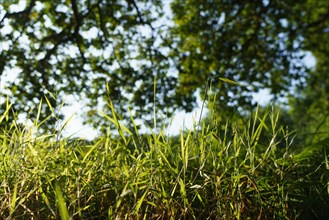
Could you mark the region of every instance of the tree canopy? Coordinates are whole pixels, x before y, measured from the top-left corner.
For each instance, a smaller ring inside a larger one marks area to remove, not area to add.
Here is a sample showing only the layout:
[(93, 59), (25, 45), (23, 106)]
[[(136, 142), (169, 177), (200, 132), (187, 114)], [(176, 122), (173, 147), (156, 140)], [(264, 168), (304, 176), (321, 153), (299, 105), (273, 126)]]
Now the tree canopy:
[(308, 1), (309, 7), (313, 7), (313, 11), (305, 21), (308, 25), (304, 33), (304, 38), (305, 50), (311, 51), (316, 60), (316, 66), (310, 71), (306, 78), (306, 87), (297, 91), (298, 95), (290, 100), (291, 114), (296, 128), (302, 131), (303, 137), (311, 136), (305, 141), (310, 142), (316, 142), (324, 139), (328, 137), (329, 125), (329, 80), (328, 76), (329, 70), (329, 8), (329, 3), (325, 1)]
[[(119, 113), (127, 113), (127, 106), (140, 117), (148, 117), (149, 109), (153, 109), (153, 84), (155, 78), (158, 85), (156, 94), (158, 109), (163, 109), (167, 106), (174, 106), (174, 100), (170, 92), (174, 90), (176, 83), (176, 79), (168, 75), (168, 63), (165, 55), (157, 48), (163, 33), (163, 27), (156, 24), (163, 14), (161, 1), (145, 1), (141, 0), (123, 1), (72, 1), (40, 1), (32, 0), (26, 2), (25, 9), (17, 11), (13, 10), (12, 3), (2, 3), (3, 14), (1, 21), (2, 33), (0, 41), (6, 45), (1, 54), (1, 74), (6, 70), (10, 72), (12, 68), (19, 67), (19, 74), (17, 80), (8, 85), (13, 95), (14, 108), (18, 110), (26, 110), (26, 106), (30, 106), (39, 102), (48, 91), (54, 94), (57, 100), (49, 98), (53, 107), (60, 104), (64, 95), (71, 94), (88, 99), (89, 113), (93, 119), (95, 109), (99, 103), (111, 100)], [(106, 83), (110, 89), (109, 95), (106, 90)], [(169, 112), (174, 111), (171, 107)]]
[[(105, 103), (111, 100), (119, 114), (129, 118), (128, 107), (134, 117), (151, 122), (154, 105), (163, 116), (171, 116), (176, 109), (192, 110), (196, 104), (196, 90), (204, 97), (204, 91), (210, 84), (213, 92), (209, 95), (217, 97), (214, 107), (221, 110), (223, 114), (231, 112), (233, 104), (239, 106), (240, 110), (248, 109), (253, 104), (251, 94), (265, 88), (269, 88), (275, 100), (288, 94), (294, 86), (303, 87), (308, 76), (313, 79), (303, 62), (304, 51), (312, 51), (319, 60), (326, 60), (326, 53), (321, 51), (322, 46), (328, 48), (327, 40), (329, 9), (327, 1), (290, 0), (286, 1), (274, 0), (255, 1), (199, 0), (170, 0), (171, 16), (167, 0), (109, 0), (68, 0), (44, 1), (30, 0), (25, 2), (24, 8), (13, 7), (21, 1), (1, 1), (0, 12), (0, 41), (2, 45), (0, 57), (0, 76), (17, 68), (18, 72), (17, 80), (9, 83), (11, 98), (16, 111), (27, 111), (49, 92), (55, 95), (55, 99), (48, 96), (51, 106), (56, 107), (61, 103), (64, 96), (70, 94), (87, 100), (86, 119), (95, 126), (100, 126), (103, 122), (97, 119), (95, 111), (101, 104), (105, 111), (109, 110)], [(224, 83), (218, 78), (226, 78), (239, 82), (244, 86)], [(45, 102), (43, 109), (44, 115), (50, 114)], [(327, 64), (323, 62), (323, 67), (316, 68), (326, 68)], [(323, 76), (324, 72), (320, 71), (316, 73)], [(0, 90), (0, 97), (6, 92)], [(321, 46), (316, 37), (321, 38)], [(313, 32), (319, 33), (315, 38)]]

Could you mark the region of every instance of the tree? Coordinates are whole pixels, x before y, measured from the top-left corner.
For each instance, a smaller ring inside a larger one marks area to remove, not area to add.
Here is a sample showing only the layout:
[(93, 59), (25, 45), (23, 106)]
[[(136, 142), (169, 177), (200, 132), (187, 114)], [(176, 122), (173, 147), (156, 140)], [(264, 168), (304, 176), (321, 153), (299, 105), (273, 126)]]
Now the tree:
[[(0, 42), (6, 46), (2, 49), (0, 63), (0, 75), (4, 74), (5, 69), (9, 74), (12, 69), (18, 68), (19, 72), (17, 79), (8, 86), (12, 94), (11, 99), (15, 111), (28, 111), (28, 107), (38, 104), (44, 96), (48, 97), (49, 103), (45, 102), (42, 108), (44, 118), (51, 113), (46, 104), (50, 104), (54, 109), (61, 104), (65, 95), (72, 94), (82, 99), (86, 98), (91, 122), (92, 120), (96, 127), (101, 120), (96, 121), (94, 116), (97, 115), (94, 110), (102, 104), (111, 100), (119, 114), (130, 116), (127, 110), (129, 106), (133, 114), (145, 119), (152, 113), (154, 95), (156, 99), (158, 111), (166, 110), (169, 115), (175, 110), (173, 94), (169, 92), (175, 89), (176, 79), (168, 75), (168, 62), (162, 51), (157, 46), (162, 40), (164, 28), (156, 24), (163, 15), (161, 1), (157, 0), (153, 1), (137, 0), (122, 1), (88, 0), (83, 1), (69, 0), (43, 1), (30, 0), (24, 1), (26, 5), (24, 9), (14, 10), (13, 3), (3, 1), (1, 5), (2, 16), (0, 20), (1, 30)], [(154, 93), (154, 82), (159, 85)], [(110, 90), (106, 91), (106, 84)], [(0, 95), (4, 95), (1, 90)], [(107, 108), (107, 104), (102, 107)], [(31, 116), (36, 115), (32, 112)]]
[[(300, 52), (304, 49), (305, 29), (312, 23), (318, 28), (317, 20), (311, 19), (308, 24), (300, 17), (311, 17), (312, 11), (307, 0), (289, 1), (270, 0), (266, 1), (188, 0), (174, 0), (171, 5), (173, 16), (173, 26), (165, 18), (164, 0), (131, 0), (125, 1), (85, 0), (81, 1), (73, 0), (39, 1), (29, 0), (23, 10), (15, 11), (10, 3), (2, 3), (3, 14), (0, 23), (3, 33), (0, 37), (0, 42), (6, 45), (0, 56), (0, 74), (17, 67), (20, 71), (17, 80), (9, 85), (13, 98), (14, 108), (18, 111), (37, 103), (49, 90), (57, 99), (48, 96), (50, 104), (55, 107), (61, 103), (64, 94), (71, 94), (88, 99), (87, 103), (88, 119), (97, 128), (103, 121), (97, 119), (94, 109), (111, 100), (120, 115), (129, 117), (128, 106), (134, 116), (151, 122), (154, 103), (158, 112), (169, 116), (177, 109), (192, 110), (196, 104), (195, 90), (200, 89), (202, 95), (210, 83), (216, 102), (214, 106), (224, 115), (229, 114), (237, 105), (241, 111), (252, 107), (251, 93), (269, 87), (276, 101), (281, 96), (286, 96), (293, 83), (301, 80), (307, 74), (306, 69), (301, 63), (303, 56)], [(231, 85), (218, 79), (222, 77), (237, 81), (245, 86)], [(3, 32), (4, 25), (12, 27)], [(104, 112), (109, 113), (108, 108), (104, 104)], [(46, 101), (42, 111), (47, 112)]]
[[(274, 100), (286, 95), (291, 87), (293, 81), (297, 81), (305, 76), (306, 69), (300, 62), (304, 55), (300, 53), (303, 48), (303, 32), (305, 24), (301, 22), (300, 14), (310, 15), (309, 9), (304, 7), (307, 2), (302, 0), (296, 1), (238, 1), (215, 0), (209, 1), (199, 1), (195, 0), (187, 1), (175, 0), (172, 5), (176, 25), (172, 31), (178, 48), (175, 54), (177, 66), (180, 71), (179, 79), (180, 85), (178, 92), (188, 99), (199, 88), (205, 88), (207, 80), (211, 78), (213, 93), (218, 97), (214, 107), (228, 115), (234, 109), (232, 104), (244, 109), (252, 106), (251, 92), (256, 92), (264, 88), (270, 88)], [(220, 77), (228, 78), (244, 84), (245, 86), (228, 84), (220, 80)], [(231, 102), (231, 106), (226, 104)]]
[(298, 129), (304, 140), (308, 145), (328, 138), (329, 124), (329, 80), (328, 76), (329, 68), (329, 29), (329, 3), (326, 1), (309, 1), (307, 7), (311, 9), (313, 13), (306, 17), (304, 23), (308, 24), (305, 29), (304, 33), (305, 43), (305, 49), (312, 52), (313, 55), (316, 59), (316, 65), (309, 73), (306, 79), (306, 87), (300, 88), (290, 100), (291, 109), (290, 114), (294, 122), (296, 129)]

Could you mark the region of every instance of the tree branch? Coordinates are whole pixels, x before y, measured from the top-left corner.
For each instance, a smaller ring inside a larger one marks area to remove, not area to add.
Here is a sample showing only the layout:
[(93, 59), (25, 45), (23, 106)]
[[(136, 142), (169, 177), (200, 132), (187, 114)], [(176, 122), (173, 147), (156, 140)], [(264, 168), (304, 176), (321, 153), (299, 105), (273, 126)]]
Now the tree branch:
[[(84, 17), (81, 16), (79, 12), (76, 0), (71, 0), (71, 5), (73, 10), (75, 21), (75, 27), (73, 35), (76, 40), (77, 45), (79, 50), (79, 52), (83, 61), (83, 63), (86, 63), (86, 59), (84, 55), (84, 53), (82, 49), (81, 40), (82, 42), (81, 36), (79, 34), (80, 27), (82, 26), (82, 22)], [(88, 13), (89, 12), (85, 13), (88, 14)]]
[(321, 15), (323, 16), (319, 19), (308, 24), (307, 24), (306, 28), (310, 28), (318, 26), (327, 21), (328, 21), (329, 17), (329, 8), (328, 11), (325, 13)]

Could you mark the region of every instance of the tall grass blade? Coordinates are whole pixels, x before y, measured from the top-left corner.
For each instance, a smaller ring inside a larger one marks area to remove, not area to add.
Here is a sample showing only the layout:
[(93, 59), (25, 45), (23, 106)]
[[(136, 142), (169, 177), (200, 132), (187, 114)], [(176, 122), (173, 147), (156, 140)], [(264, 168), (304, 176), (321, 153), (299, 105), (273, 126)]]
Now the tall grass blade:
[(224, 82), (234, 85), (241, 85), (239, 83), (233, 80), (227, 78), (221, 77), (219, 79)]
[(157, 118), (156, 113), (156, 88), (157, 90), (156, 86), (157, 82), (156, 84), (157, 80), (155, 75), (153, 83), (154, 84), (153, 91), (153, 118), (154, 128), (154, 132), (155, 132), (157, 127), (156, 118)]
[(59, 130), (58, 133), (61, 133), (66, 127), (70, 121), (71, 121), (74, 116), (74, 114), (72, 114), (64, 123)]
[(56, 117), (54, 109), (47, 97), (48, 96), (44, 96), (45, 99), (49, 108), (52, 113), (54, 117)]
[(38, 108), (37, 115), (35, 120), (34, 121), (34, 126), (37, 127), (38, 127), (39, 120), (41, 113), (42, 104), (42, 100), (41, 98), (38, 106)]
[(10, 211), (10, 215), (12, 215), (14, 211), (16, 206), (17, 196), (17, 190), (18, 184), (17, 182), (14, 186), (14, 187), (11, 200)]
[(141, 206), (144, 201), (144, 199), (148, 192), (148, 190), (146, 190), (140, 198), (137, 203), (135, 207), (135, 212), (137, 216), (139, 211), (139, 210)]
[(8, 113), (11, 108), (12, 104), (9, 104), (9, 99), (7, 95), (6, 104), (6, 108), (2, 115), (0, 117), (0, 123), (4, 120), (2, 119), (6, 119), (6, 121), (8, 121), (9, 115)]
[(62, 191), (59, 185), (56, 182), (55, 187), (55, 195), (57, 203), (59, 208), (60, 216), (62, 220), (69, 220), (69, 214), (64, 197), (63, 196)]

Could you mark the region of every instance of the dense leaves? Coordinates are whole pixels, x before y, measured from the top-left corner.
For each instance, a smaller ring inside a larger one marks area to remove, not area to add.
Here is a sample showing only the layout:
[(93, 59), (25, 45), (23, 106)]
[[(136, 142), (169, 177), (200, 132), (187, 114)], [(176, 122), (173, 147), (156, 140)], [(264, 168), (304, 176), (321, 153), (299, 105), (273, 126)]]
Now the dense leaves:
[[(210, 85), (212, 93), (206, 93), (216, 100), (213, 107), (223, 114), (231, 114), (234, 106), (239, 106), (239, 110), (249, 109), (252, 105), (251, 93), (268, 87), (275, 100), (286, 95), (295, 86), (303, 87), (306, 77), (310, 85), (319, 76), (323, 76), (326, 67), (316, 67), (320, 72), (309, 74), (303, 63), (304, 50), (311, 51), (326, 66), (326, 53), (319, 48), (327, 45), (328, 22), (328, 1), (291, 0), (287, 1), (272, 0), (268, 1), (214, 0), (210, 1), (182, 0), (167, 1), (163, 0), (133, 0), (125, 1), (85, 0), (81, 1), (73, 0), (39, 1), (1, 1), (0, 12), (1, 47), (0, 76), (13, 74), (14, 70), (18, 72), (17, 78), (8, 84), (12, 101), (14, 105), (13, 109), (26, 112), (42, 98), (46, 95), (49, 101), (42, 107), (45, 117), (51, 113), (45, 105), (58, 106), (69, 93), (86, 101), (85, 118), (97, 128), (103, 123), (97, 119), (96, 109), (102, 107), (108, 112), (107, 102), (112, 101), (120, 116), (129, 117), (128, 107), (133, 116), (151, 122), (155, 104), (156, 110), (166, 118), (177, 109), (192, 110), (196, 104), (196, 91), (203, 93)], [(234, 85), (226, 83), (219, 78), (227, 78), (241, 83)], [(170, 17), (169, 2), (173, 16)], [(16, 7), (18, 2), (23, 7)], [(0, 96), (7, 92), (2, 90)], [(320, 90), (321, 95), (326, 90)], [(30, 115), (36, 115), (32, 110)]]
[[(153, 89), (154, 77), (159, 85), (155, 95), (159, 109), (163, 109), (166, 106), (173, 106), (169, 91), (173, 91), (176, 80), (169, 76), (166, 70), (168, 65), (166, 58), (157, 48), (162, 36), (162, 28), (155, 23), (162, 17), (161, 1), (89, 1), (42, 1), (26, 1), (25, 9), (16, 11), (12, 4), (4, 3), (1, 7), (2, 15), (1, 22), (2, 32), (0, 41), (4, 44), (1, 55), (1, 76), (7, 69), (7, 74), (11, 74), (10, 70), (17, 66), (19, 72), (16, 80), (9, 85), (11, 92), (16, 99), (10, 100), (15, 103), (16, 108), (22, 110), (26, 105), (31, 106), (35, 104), (49, 92), (53, 94), (57, 99), (50, 99), (53, 107), (60, 104), (65, 94), (73, 94), (82, 98), (88, 98), (89, 111), (95, 110), (99, 104), (112, 100), (120, 113), (127, 113), (127, 106), (138, 112), (138, 116), (149, 115), (152, 111), (154, 93)], [(107, 82), (111, 91), (105, 91)], [(175, 109), (171, 108), (169, 113)], [(90, 115), (95, 115), (91, 111)]]
[(297, 91), (297, 95), (293, 98), (291, 98), (291, 115), (293, 119), (293, 123), (297, 129), (299, 129), (301, 136), (308, 144), (317, 142), (326, 138), (328, 138), (329, 124), (329, 80), (328, 76), (329, 68), (329, 6), (329, 2), (325, 1), (309, 1), (307, 6), (314, 12), (304, 19), (304, 23), (308, 23), (304, 33), (306, 50), (311, 51), (316, 60), (316, 66), (311, 70), (306, 78), (306, 87)]
[[(180, 68), (180, 94), (190, 96), (198, 88), (205, 88), (207, 79), (211, 79), (213, 88), (217, 97), (217, 107), (222, 111), (232, 99), (236, 105), (243, 108), (249, 106), (252, 102), (250, 90), (256, 92), (263, 88), (269, 88), (275, 100), (286, 95), (293, 83), (300, 84), (306, 72), (305, 66), (302, 64), (304, 44), (304, 32), (315, 18), (305, 21), (304, 17), (308, 18), (316, 11), (321, 9), (311, 8), (306, 1), (226, 1), (222, 0), (206, 1), (184, 1), (176, 0), (172, 5), (176, 25), (173, 31), (178, 48), (175, 54), (177, 64)], [(224, 77), (243, 83), (248, 86), (230, 85), (218, 79)]]

